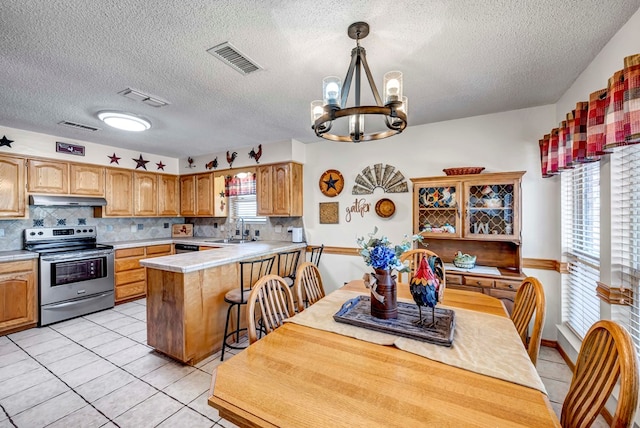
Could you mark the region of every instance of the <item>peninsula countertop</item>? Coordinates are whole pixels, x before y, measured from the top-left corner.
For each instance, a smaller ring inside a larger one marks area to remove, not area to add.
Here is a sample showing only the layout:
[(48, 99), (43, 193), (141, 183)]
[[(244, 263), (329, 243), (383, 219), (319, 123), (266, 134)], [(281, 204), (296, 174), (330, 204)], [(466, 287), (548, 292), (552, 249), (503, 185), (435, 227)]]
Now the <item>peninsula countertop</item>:
[(148, 268), (181, 273), (187, 273), (258, 257), (279, 252), (305, 248), (307, 243), (295, 243), (284, 241), (255, 241), (239, 244), (212, 243), (210, 238), (174, 238), (161, 240), (149, 240), (144, 244), (139, 243), (136, 245), (151, 245), (165, 243), (187, 243), (206, 246), (213, 246), (218, 247), (208, 250), (178, 254), (140, 260), (140, 264)]

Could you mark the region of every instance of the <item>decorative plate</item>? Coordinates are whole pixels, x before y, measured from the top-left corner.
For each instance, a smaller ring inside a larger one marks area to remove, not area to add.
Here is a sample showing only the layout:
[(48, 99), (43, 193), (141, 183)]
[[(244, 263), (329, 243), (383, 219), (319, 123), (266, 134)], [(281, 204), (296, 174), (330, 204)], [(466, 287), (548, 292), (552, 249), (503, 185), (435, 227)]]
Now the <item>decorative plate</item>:
[(395, 204), (390, 199), (384, 198), (376, 202), (375, 211), (379, 217), (386, 218), (391, 217), (395, 212)]
[(344, 180), (342, 174), (337, 170), (333, 169), (329, 169), (322, 174), (319, 181), (319, 186), (322, 193), (326, 196), (330, 197), (334, 197), (341, 193), (344, 187)]

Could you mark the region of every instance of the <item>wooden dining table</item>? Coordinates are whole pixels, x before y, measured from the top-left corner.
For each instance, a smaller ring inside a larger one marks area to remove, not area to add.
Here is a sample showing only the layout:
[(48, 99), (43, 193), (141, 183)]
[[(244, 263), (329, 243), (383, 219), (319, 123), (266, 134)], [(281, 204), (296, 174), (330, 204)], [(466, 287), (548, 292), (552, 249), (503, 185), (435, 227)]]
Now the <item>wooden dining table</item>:
[[(287, 323), (219, 366), (213, 376), (208, 404), (219, 410), (220, 416), (240, 426), (261, 427), (393, 427), (560, 427), (559, 422), (546, 395), (539, 390), (438, 362), (391, 346), (385, 346), (322, 330), (291, 323)], [(447, 288), (442, 303), (453, 308), (462, 308), (507, 317), (501, 301), (490, 296)], [(362, 281), (352, 281), (341, 288), (349, 291), (366, 292)], [(407, 284), (398, 284), (398, 298), (411, 298)], [(511, 364), (500, 359), (500, 349), (495, 349), (496, 364)]]

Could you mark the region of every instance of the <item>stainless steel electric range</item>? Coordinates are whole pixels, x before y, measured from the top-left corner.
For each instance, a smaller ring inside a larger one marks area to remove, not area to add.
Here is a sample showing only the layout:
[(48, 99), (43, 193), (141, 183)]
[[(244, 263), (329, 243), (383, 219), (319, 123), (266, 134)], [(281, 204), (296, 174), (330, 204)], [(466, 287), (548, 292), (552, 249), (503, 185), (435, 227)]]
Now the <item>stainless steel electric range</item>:
[(96, 243), (97, 233), (95, 226), (76, 226), (71, 227), (37, 228), (25, 230), (24, 249), (39, 253), (39, 325), (42, 326), (113, 307), (114, 303), (114, 247)]

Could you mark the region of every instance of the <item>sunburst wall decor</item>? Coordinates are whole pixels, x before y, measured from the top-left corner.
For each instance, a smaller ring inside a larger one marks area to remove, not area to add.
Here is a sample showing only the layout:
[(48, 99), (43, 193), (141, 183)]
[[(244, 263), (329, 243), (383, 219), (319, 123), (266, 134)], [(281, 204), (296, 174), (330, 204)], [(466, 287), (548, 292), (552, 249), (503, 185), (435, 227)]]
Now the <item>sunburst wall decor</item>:
[(379, 163), (371, 166), (367, 166), (355, 179), (356, 183), (353, 187), (352, 194), (357, 195), (373, 194), (374, 189), (379, 187), (383, 189), (385, 193), (404, 193), (409, 191), (407, 182), (402, 173), (393, 166), (389, 165), (384, 165)]

